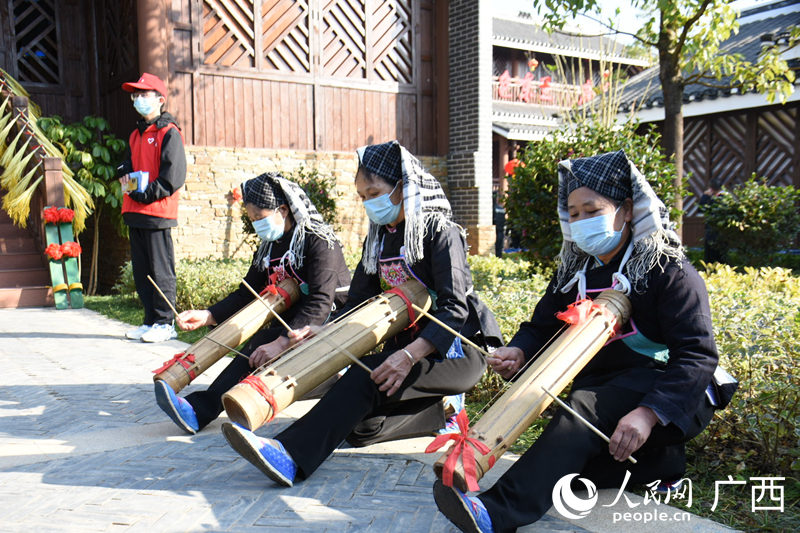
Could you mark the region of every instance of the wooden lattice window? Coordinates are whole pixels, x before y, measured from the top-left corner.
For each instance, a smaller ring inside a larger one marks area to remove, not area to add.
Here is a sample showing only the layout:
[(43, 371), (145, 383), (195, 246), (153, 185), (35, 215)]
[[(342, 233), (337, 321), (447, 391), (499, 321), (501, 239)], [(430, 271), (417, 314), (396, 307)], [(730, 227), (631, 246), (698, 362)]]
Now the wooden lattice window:
[(411, 22), (412, 0), (376, 1), (331, 0), (325, 4), (322, 11), (322, 72), (327, 76), (365, 79), (403, 83), (413, 83), (412, 57), (412, 26)]
[(756, 150), (755, 170), (758, 176), (767, 178), (770, 185), (784, 186), (793, 184), (793, 156), (798, 145), (795, 135), (797, 116), (797, 108), (790, 108), (761, 112), (758, 117), (758, 136)]
[(263, 0), (261, 9), (262, 17), (262, 46), (265, 69), (289, 72), (311, 72), (311, 50), (309, 30), (310, 9), (308, 0)]
[[(310, 73), (316, 69), (321, 76), (409, 84), (413, 83), (413, 0), (202, 0), (202, 26), (203, 62), (207, 65), (292, 73)], [(321, 22), (321, 36), (312, 38), (311, 30), (313, 20)], [(319, 67), (315, 67), (314, 51), (318, 45), (320, 51)]]
[(252, 0), (202, 0), (202, 26), (204, 61), (205, 64), (230, 67), (247, 68), (255, 68), (255, 51), (254, 4)]
[(370, 18), (372, 23), (371, 28), (373, 56), (372, 66), (374, 74), (381, 80), (403, 83), (413, 83), (412, 54), (413, 48), (411, 18), (412, 0), (398, 0), (394, 2), (374, 2), (375, 9)]
[(59, 55), (60, 49), (59, 45), (57, 21), (57, 8), (55, 0), (11, 0), (11, 6), (15, 44), (14, 48), (17, 68), (17, 76), (20, 81), (37, 83), (54, 84), (60, 83)]

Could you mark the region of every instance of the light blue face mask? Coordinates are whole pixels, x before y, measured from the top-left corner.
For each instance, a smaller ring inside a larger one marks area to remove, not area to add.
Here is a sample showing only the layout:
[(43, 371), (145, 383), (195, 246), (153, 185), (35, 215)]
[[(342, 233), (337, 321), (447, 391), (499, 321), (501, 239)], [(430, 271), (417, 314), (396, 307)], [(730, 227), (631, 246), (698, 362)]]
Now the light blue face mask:
[(148, 116), (160, 109), (160, 96), (147, 96), (149, 97), (139, 96), (134, 99), (133, 105), (137, 112), (144, 117)]
[[(259, 237), (264, 241), (271, 242), (279, 239), (283, 236), (284, 232), (285, 221), (278, 211), (276, 210), (272, 216), (268, 216), (261, 219), (252, 221), (253, 227)], [(275, 214), (280, 215), (280, 223), (275, 222)]]
[(368, 218), (374, 223), (378, 225), (384, 225), (392, 223), (398, 218), (402, 204), (394, 204), (391, 200), (391, 196), (400, 182), (398, 182), (389, 194), (387, 193), (363, 202)]
[(620, 205), (614, 213), (598, 216), (569, 223), (571, 235), (573, 240), (580, 249), (589, 254), (595, 256), (604, 255), (609, 253), (617, 247), (620, 242), (625, 225), (619, 231), (615, 231), (613, 226), (616, 215), (621, 207)]

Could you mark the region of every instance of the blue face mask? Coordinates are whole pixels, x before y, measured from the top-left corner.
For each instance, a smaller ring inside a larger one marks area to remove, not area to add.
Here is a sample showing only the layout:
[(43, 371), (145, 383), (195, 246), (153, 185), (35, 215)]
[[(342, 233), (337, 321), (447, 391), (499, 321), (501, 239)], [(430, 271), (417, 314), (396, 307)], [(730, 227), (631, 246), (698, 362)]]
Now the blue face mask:
[(392, 223), (398, 218), (403, 203), (395, 204), (391, 201), (390, 197), (400, 182), (398, 182), (389, 194), (387, 193), (363, 202), (368, 218), (374, 223), (378, 225), (384, 225)]
[[(283, 236), (284, 232), (285, 221), (277, 210), (272, 216), (265, 217), (261, 219), (252, 221), (253, 227), (259, 237), (264, 241), (270, 242), (279, 239)], [(274, 214), (280, 216), (280, 223), (276, 222)]]
[(160, 97), (156, 96), (143, 97), (139, 96), (134, 99), (133, 105), (137, 112), (144, 117), (148, 116), (160, 109)]
[(569, 224), (571, 235), (573, 240), (580, 249), (589, 254), (595, 256), (608, 254), (618, 246), (621, 240), (624, 226), (619, 231), (615, 231), (613, 226), (616, 215), (620, 208), (617, 208), (616, 212), (581, 220)]

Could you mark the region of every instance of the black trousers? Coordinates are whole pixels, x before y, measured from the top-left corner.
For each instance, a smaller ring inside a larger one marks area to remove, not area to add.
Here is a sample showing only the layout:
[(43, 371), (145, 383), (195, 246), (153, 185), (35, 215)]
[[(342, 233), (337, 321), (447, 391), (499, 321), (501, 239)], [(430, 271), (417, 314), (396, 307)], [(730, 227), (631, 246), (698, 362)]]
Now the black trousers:
[[(567, 474), (576, 473), (593, 481), (598, 488), (620, 488), (627, 470), (631, 472), (630, 484), (648, 483), (655, 480), (672, 481), (682, 477), (685, 471), (685, 442), (697, 435), (709, 422), (714, 410), (702, 398), (703, 405), (685, 436), (673, 423), (663, 426), (657, 423), (644, 445), (632, 455), (637, 459), (637, 464), (615, 461), (608, 451), (608, 444), (565, 410), (559, 409), (538, 439), (525, 453), (497, 482), (490, 490), (478, 495), (490, 514), (495, 532), (515, 531), (517, 527), (535, 522), (547, 512), (552, 504), (552, 490), (558, 480)], [(604, 433), (610, 437), (621, 418), (637, 407), (644, 394), (613, 386), (600, 386), (571, 391), (566, 402)]]
[(129, 236), (133, 277), (137, 292), (144, 308), (144, 315), (143, 324), (147, 325), (162, 324), (171, 324), (174, 319), (173, 313), (168, 304), (155, 289), (147, 278), (148, 274), (168, 298), (174, 307), (176, 300), (176, 283), (174, 251), (170, 228), (162, 229), (148, 229), (129, 227)]
[[(470, 346), (463, 345), (464, 358), (436, 361), (426, 358), (415, 364), (398, 391), (390, 397), (379, 390), (366, 371), (354, 365), (343, 375), (309, 412), (275, 437), (281, 442), (297, 464), (299, 477), (307, 479), (333, 451), (346, 439), (357, 446), (389, 440), (425, 435), (444, 427), (445, 415), (441, 400), (443, 396), (459, 394), (468, 390), (480, 379), (485, 368), (483, 356)], [(380, 353), (361, 358), (369, 368), (376, 368), (396, 350), (398, 346), (390, 346)]]
[[(196, 415), (199, 427), (201, 429), (217, 418), (223, 410), (221, 399), (224, 394), (254, 370), (249, 365), (249, 360), (241, 356), (237, 355), (217, 377), (207, 389), (202, 391), (196, 391), (186, 396), (186, 400), (193, 406)], [(263, 329), (253, 335), (242, 350), (245, 355), (249, 355), (258, 347), (273, 341), (285, 331), (282, 326)]]

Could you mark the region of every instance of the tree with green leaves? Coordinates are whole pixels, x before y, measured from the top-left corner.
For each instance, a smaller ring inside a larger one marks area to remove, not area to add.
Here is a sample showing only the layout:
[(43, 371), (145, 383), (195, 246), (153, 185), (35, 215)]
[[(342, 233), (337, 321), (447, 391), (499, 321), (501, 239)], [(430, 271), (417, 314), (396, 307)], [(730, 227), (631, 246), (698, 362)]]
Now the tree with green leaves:
[[(662, 146), (665, 155), (673, 157), (676, 169), (675, 182), (678, 190), (683, 180), (683, 92), (687, 85), (698, 84), (719, 88), (737, 87), (740, 92), (756, 91), (765, 95), (770, 103), (776, 100), (783, 102), (792, 93), (795, 76), (780, 54), (788, 48), (766, 47), (762, 50), (756, 62), (749, 61), (740, 54), (727, 52), (722, 45), (730, 36), (738, 31), (738, 13), (728, 0), (630, 0), (631, 7), (640, 11), (644, 20), (642, 27), (635, 32), (620, 28), (612, 16), (607, 20), (601, 20), (599, 0), (533, 0), (534, 6), (544, 11), (545, 30), (561, 30), (569, 18), (583, 15), (603, 25), (615, 34), (630, 36), (642, 45), (655, 51), (658, 57), (659, 78), (662, 86), (665, 113)], [(800, 27), (794, 27), (790, 33), (788, 49), (800, 44)], [(676, 196), (674, 207), (682, 211), (682, 197)], [(729, 79), (729, 83), (723, 83), (722, 79)]]
[[(110, 132), (110, 126), (103, 117), (85, 116), (82, 121), (65, 126), (59, 116), (40, 118), (37, 124), (51, 141), (62, 150), (66, 163), (73, 171), (79, 183), (88, 191), (95, 203), (92, 253), (86, 294), (91, 295), (96, 292), (98, 267), (99, 237), (99, 222), (106, 204), (114, 208), (113, 213), (119, 213), (116, 209), (121, 205), (123, 196), (120, 184), (116, 177), (116, 167), (122, 159), (127, 143)], [(116, 227), (121, 234), (124, 230), (122, 223), (117, 221)]]

